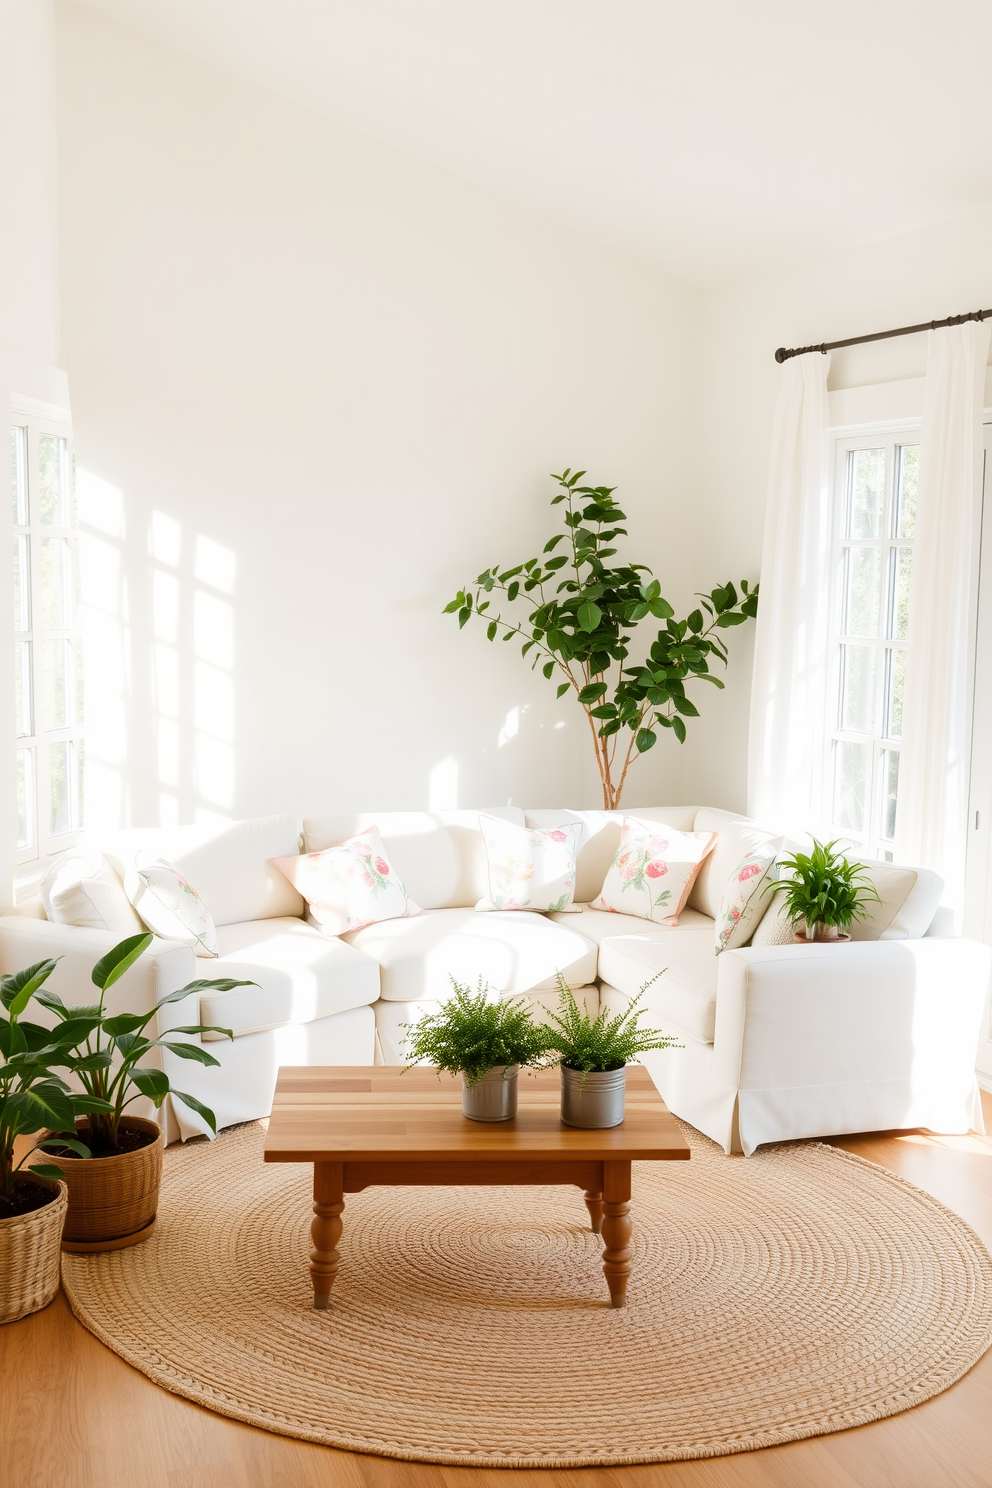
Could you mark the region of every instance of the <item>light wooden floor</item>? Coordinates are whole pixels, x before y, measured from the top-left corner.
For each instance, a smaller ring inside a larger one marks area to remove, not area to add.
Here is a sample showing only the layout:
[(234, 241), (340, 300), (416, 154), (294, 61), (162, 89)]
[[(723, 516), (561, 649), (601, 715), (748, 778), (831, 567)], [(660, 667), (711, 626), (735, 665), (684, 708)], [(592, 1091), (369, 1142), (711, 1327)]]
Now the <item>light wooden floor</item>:
[[(45, 1312), (0, 1329), (0, 1483), (5, 1488), (400, 1488), (700, 1488), (989, 1488), (992, 1483), (992, 1351), (955, 1387), (925, 1405), (873, 1425), (796, 1444), (718, 1459), (634, 1468), (539, 1472), (457, 1469), (352, 1455), (283, 1438), (224, 1419), (163, 1391), (112, 1354), (75, 1321), (61, 1295)], [(963, 1215), (992, 1246), (992, 1139), (911, 1134), (843, 1138), (837, 1144), (903, 1174)], [(986, 1097), (986, 1122), (992, 1129), (992, 1097)]]

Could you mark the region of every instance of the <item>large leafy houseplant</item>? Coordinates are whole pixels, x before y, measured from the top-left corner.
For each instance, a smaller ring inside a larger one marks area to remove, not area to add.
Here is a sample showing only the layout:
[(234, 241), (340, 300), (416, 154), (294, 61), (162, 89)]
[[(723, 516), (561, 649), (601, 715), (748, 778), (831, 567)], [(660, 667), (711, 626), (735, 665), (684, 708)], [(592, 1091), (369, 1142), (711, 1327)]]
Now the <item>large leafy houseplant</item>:
[[(30, 1000), (55, 968), (55, 960), (46, 960), (0, 980), (0, 1219), (34, 1208), (57, 1194), (17, 1178), (35, 1151), (64, 1146), (84, 1157), (89, 1151), (73, 1137), (55, 1140), (43, 1135), (26, 1147), (15, 1163), (15, 1140), (51, 1128), (72, 1130), (77, 1116), (109, 1113), (108, 1101), (71, 1091), (56, 1070), (67, 1063), (73, 1044), (91, 1032), (97, 1020), (90, 1015), (67, 1019), (53, 1031), (22, 1018)], [(64, 1170), (52, 1163), (35, 1165), (31, 1171), (43, 1179), (62, 1179)]]
[[(214, 1067), (220, 1062), (199, 1044), (177, 1040), (175, 1034), (197, 1035), (210, 1030), (233, 1039), (232, 1030), (199, 1024), (171, 1028), (161, 1037), (149, 1037), (146, 1030), (161, 1008), (205, 989), (224, 991), (252, 983), (229, 979), (198, 979), (163, 997), (148, 1012), (108, 1014), (105, 994), (133, 966), (155, 938), (148, 932), (126, 938), (99, 960), (92, 970), (92, 980), (101, 995), (96, 1003), (68, 1008), (58, 994), (35, 990), (35, 999), (55, 1015), (63, 1065), (78, 1078), (91, 1102), (86, 1108), (89, 1128), (84, 1134), (88, 1149), (81, 1155), (108, 1156), (120, 1152), (121, 1121), (129, 1104), (144, 1096), (158, 1109), (169, 1094), (197, 1112), (216, 1133), (215, 1113), (190, 1094), (174, 1089), (164, 1071), (141, 1062), (156, 1048), (165, 1048), (178, 1057)], [(59, 1131), (73, 1123), (56, 1122)], [(62, 1138), (62, 1146), (73, 1145)]]
[(534, 1024), (529, 1009), (519, 997), (491, 1000), (481, 982), (475, 993), (453, 980), (453, 994), (433, 1013), (428, 1014), (409, 1030), (406, 1041), (407, 1052), (412, 1061), (429, 1063), (444, 1071), (454, 1074), (461, 1073), (466, 1086), (476, 1085), (491, 1069), (539, 1065), (549, 1046), (548, 1030)]
[[(709, 670), (712, 658), (726, 666), (729, 657), (719, 632), (743, 624), (757, 612), (758, 586), (725, 584), (697, 597), (700, 603), (680, 621), (646, 564), (609, 564), (616, 554), (615, 539), (626, 535), (625, 515), (613, 497), (614, 488), (580, 485), (584, 472), (567, 470), (553, 478), (560, 488), (550, 504), (563, 504), (564, 531), (550, 537), (541, 556), (517, 564), (489, 566), (445, 606), (445, 613), (457, 613), (462, 628), (474, 614), (484, 620), (488, 640), (522, 641), (522, 656), (533, 653), (532, 668), (540, 664), (545, 678), (558, 678), (558, 697), (573, 692), (587, 717), (606, 809), (618, 807), (632, 761), (652, 748), (664, 729), (684, 743), (687, 719), (698, 716), (698, 707), (686, 694), (686, 682), (702, 679), (722, 689), (724, 683)], [(662, 622), (642, 651), (644, 660), (628, 660), (643, 622)], [(518, 603), (524, 613), (507, 616), (495, 605)]]
[(771, 885), (771, 893), (783, 893), (786, 916), (797, 929), (804, 924), (807, 940), (830, 940), (848, 932), (853, 921), (867, 919), (869, 902), (879, 902), (879, 897), (863, 866), (836, 851), (837, 839), (825, 844), (814, 838), (812, 853), (797, 852), (778, 861), (788, 875)]

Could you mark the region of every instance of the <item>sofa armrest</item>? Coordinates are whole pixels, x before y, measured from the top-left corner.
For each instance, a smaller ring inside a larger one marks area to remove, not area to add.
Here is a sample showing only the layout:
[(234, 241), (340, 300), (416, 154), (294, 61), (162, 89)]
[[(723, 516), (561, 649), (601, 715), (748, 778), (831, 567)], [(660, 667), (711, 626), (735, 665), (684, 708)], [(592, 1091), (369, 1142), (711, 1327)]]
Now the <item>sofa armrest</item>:
[[(93, 1003), (99, 995), (91, 979), (92, 967), (122, 938), (110, 932), (58, 924), (42, 919), (16, 915), (0, 915), (0, 973), (9, 974), (49, 957), (59, 961), (45, 986), (71, 1005)], [(198, 972), (192, 946), (155, 938), (143, 956), (111, 987), (107, 995), (107, 1008), (114, 1013), (147, 1013), (160, 998), (194, 980)], [(198, 1000), (195, 996), (162, 1010), (163, 1029), (173, 1023), (192, 1023), (198, 1021)], [(32, 1021), (51, 1027), (53, 1015), (33, 1001), (25, 1015)], [(155, 1037), (153, 1024), (148, 1031)]]

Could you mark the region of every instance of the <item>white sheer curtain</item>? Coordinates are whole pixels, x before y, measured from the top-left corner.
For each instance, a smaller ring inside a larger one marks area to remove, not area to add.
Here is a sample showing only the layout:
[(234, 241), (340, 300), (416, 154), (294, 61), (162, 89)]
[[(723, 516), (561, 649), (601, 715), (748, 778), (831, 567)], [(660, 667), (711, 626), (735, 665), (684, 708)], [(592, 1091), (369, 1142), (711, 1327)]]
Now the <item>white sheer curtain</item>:
[(968, 807), (975, 567), (980, 528), (983, 392), (992, 326), (987, 322), (971, 322), (930, 332), (925, 392), (910, 608), (910, 628), (896, 830), (897, 858), (932, 868), (946, 880), (944, 901), (960, 915), (963, 899)]
[(829, 356), (814, 351), (786, 361), (775, 413), (760, 579), (761, 590), (756, 629), (749, 741), (749, 814), (772, 825), (798, 832), (815, 828), (821, 816), (828, 659), (828, 619), (831, 553), (827, 470), (828, 384)]

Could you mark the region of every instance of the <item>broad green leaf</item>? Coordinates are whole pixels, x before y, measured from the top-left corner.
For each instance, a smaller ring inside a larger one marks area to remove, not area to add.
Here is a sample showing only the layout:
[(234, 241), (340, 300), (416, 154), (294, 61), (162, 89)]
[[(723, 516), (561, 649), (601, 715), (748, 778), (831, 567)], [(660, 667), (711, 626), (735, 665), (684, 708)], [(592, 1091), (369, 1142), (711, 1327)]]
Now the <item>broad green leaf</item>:
[(172, 1090), (173, 1097), (178, 1099), (200, 1115), (205, 1120), (212, 1131), (216, 1134), (216, 1119), (213, 1112), (199, 1101), (188, 1094), (176, 1090)]
[(99, 1024), (99, 1016), (89, 1017), (70, 1017), (61, 1022), (52, 1032), (50, 1036), (57, 1045), (74, 1047), (84, 1042)]
[(43, 1006), (61, 1015), (68, 1016), (69, 1012), (61, 998), (55, 993), (50, 990), (35, 992), (35, 999)]
[(487, 630), (487, 637), (490, 642), (494, 640), (498, 630), (497, 622), (494, 620), (489, 623)]
[(120, 1035), (134, 1032), (142, 1028), (147, 1019), (147, 1014), (120, 1014), (105, 1020), (103, 1027), (107, 1035), (113, 1039)]
[(113, 1060), (109, 1050), (102, 1050), (73, 1060), (72, 1069), (77, 1072), (89, 1072), (108, 1068)]
[(114, 1108), (111, 1103), (101, 1098), (85, 1094), (72, 1094), (71, 1098), (74, 1110), (76, 1116), (92, 1113), (99, 1113), (104, 1114), (113, 1112)]
[(685, 722), (677, 715), (671, 719), (671, 726), (681, 744), (685, 742), (686, 734)]
[(556, 664), (553, 660), (549, 660), (542, 667), (543, 674), (546, 679), (550, 679), (554, 672)]
[(233, 1041), (233, 1030), (216, 1025), (191, 1025), (189, 1026), (178, 1026), (167, 1031), (168, 1035), (175, 1033), (180, 1033), (196, 1035), (206, 1032), (213, 1032), (221, 1034)]
[(57, 958), (38, 962), (20, 971), (0, 978), (0, 1001), (8, 1010), (12, 1018), (20, 1017), (32, 996), (50, 975), (57, 965)]
[(570, 690), (570, 684), (566, 682), (559, 685), (557, 689), (557, 696), (559, 699)]
[(140, 1067), (130, 1070), (130, 1078), (135, 1087), (144, 1095), (150, 1099), (156, 1107), (160, 1106), (165, 1097), (170, 1090), (168, 1077), (161, 1070)]
[(507, 597), (510, 602), (514, 601), (519, 593), (520, 588), (520, 584), (518, 580), (514, 580), (509, 586), (507, 592)]
[(651, 729), (642, 728), (637, 732), (636, 739), (636, 746), (639, 753), (645, 753), (656, 744), (656, 736)]
[(606, 693), (608, 685), (604, 682), (595, 682), (589, 684), (582, 688), (578, 695), (578, 702), (585, 704), (590, 703), (595, 701)]
[(680, 714), (689, 717), (699, 717), (699, 712), (695, 705), (687, 698), (683, 696), (673, 695), (673, 704)]
[(543, 551), (546, 553), (550, 552), (563, 540), (564, 534), (560, 533), (550, 539), (545, 545)]
[(83, 1159), (89, 1159), (92, 1155), (90, 1149), (83, 1143), (76, 1139), (68, 1136), (61, 1136), (41, 1140), (36, 1145), (36, 1149), (45, 1150), (52, 1150), (58, 1148), (67, 1148)]
[(187, 984), (182, 988), (161, 998), (156, 1004), (152, 1012), (156, 1011), (167, 1004), (182, 1000), (193, 993), (205, 990), (212, 990), (226, 992), (241, 986), (259, 985), (252, 980), (221, 978), (214, 979), (197, 979)]
[(591, 709), (591, 716), (598, 719), (609, 718), (615, 716), (616, 710), (615, 705), (611, 704), (605, 704)]
[(40, 1177), (56, 1181), (64, 1179), (64, 1169), (53, 1164), (37, 1164), (32, 1166), (31, 1170)]
[(458, 621), (459, 619), (459, 627), (463, 628), (471, 614), (471, 610), (467, 607), (463, 607), (459, 612)]
[(135, 963), (152, 942), (154, 936), (147, 932), (129, 937), (122, 941), (97, 962), (92, 971), (92, 982), (104, 992), (125, 974)]
[(690, 630), (697, 633), (702, 631), (704, 623), (701, 611), (697, 607), (687, 618), (687, 623)]
[(47, 1127), (57, 1130), (73, 1128), (73, 1103), (65, 1093), (46, 1084), (36, 1084), (30, 1089), (15, 1092), (8, 1096), (5, 1105), (5, 1112), (16, 1117), (20, 1131), (32, 1131)]
[(728, 611), (719, 615), (717, 621), (717, 625), (722, 628), (737, 626), (746, 622), (748, 616), (736, 611)]
[(219, 1061), (200, 1045), (180, 1042), (173, 1042), (161, 1039), (157, 1041), (158, 1045), (170, 1051), (178, 1057), (200, 1063), (207, 1066), (219, 1066)]
[(581, 630), (588, 633), (595, 631), (599, 626), (602, 616), (602, 612), (600, 608), (594, 601), (586, 600), (578, 607), (576, 619)]

